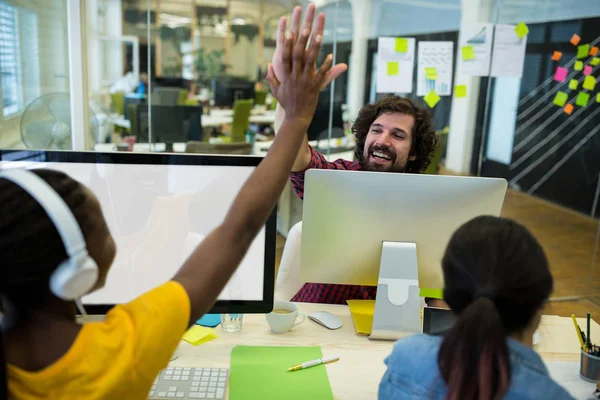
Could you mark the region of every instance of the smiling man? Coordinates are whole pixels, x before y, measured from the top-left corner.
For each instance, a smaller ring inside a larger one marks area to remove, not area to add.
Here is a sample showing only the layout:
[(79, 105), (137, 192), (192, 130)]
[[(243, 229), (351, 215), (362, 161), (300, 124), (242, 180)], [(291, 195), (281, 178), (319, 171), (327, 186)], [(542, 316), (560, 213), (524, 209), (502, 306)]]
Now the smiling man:
[[(293, 187), (298, 196), (303, 200), (305, 171), (310, 168), (415, 173), (420, 173), (426, 170), (437, 143), (436, 137), (431, 116), (427, 109), (420, 107), (409, 99), (397, 96), (390, 96), (362, 108), (352, 127), (357, 144), (354, 161), (339, 159), (333, 162), (328, 162), (323, 155), (310, 146), (306, 135), (295, 160), (290, 178)], [(364, 286), (305, 283), (291, 301), (343, 304), (349, 299), (375, 299), (376, 287)], [(309, 32), (315, 13), (315, 4), (310, 4), (307, 8), (304, 24), (300, 29), (302, 9), (296, 6), (292, 14), (291, 31), (295, 38), (302, 32)], [(276, 48), (271, 67), (275, 76), (281, 80), (281, 72), (280, 53), (283, 48), (286, 29), (286, 18), (282, 17), (279, 24)], [(331, 68), (326, 77), (323, 88), (347, 69), (346, 64), (337, 64)], [(285, 117), (285, 110), (278, 105), (275, 116), (275, 130), (277, 134)], [(317, 18), (317, 31), (322, 32), (326, 20), (322, 12)], [(317, 40), (323, 39), (318, 35)]]
[[(396, 96), (384, 98), (373, 104), (363, 107), (353, 125), (352, 130), (357, 143), (354, 161), (339, 159), (333, 162), (327, 161), (324, 156), (309, 145), (307, 137), (296, 158), (290, 177), (293, 188), (302, 200), (304, 193), (304, 185), (305, 171), (311, 168), (406, 173), (421, 173), (427, 169), (437, 141), (430, 113), (425, 109), (418, 106), (409, 99)], [(345, 304), (347, 299), (375, 299), (377, 287), (365, 286), (306, 283), (291, 300), (298, 302)]]
[(430, 114), (427, 110), (418, 106), (410, 99), (395, 96), (384, 98), (373, 104), (369, 104), (362, 109), (352, 127), (352, 131), (356, 139), (357, 144), (354, 161), (339, 159), (333, 162), (328, 162), (323, 155), (310, 146), (307, 139), (299, 152), (294, 164), (290, 178), (294, 189), (300, 198), (303, 198), (305, 173), (309, 168), (356, 170), (383, 172), (421, 173), (427, 169), (437, 141)]

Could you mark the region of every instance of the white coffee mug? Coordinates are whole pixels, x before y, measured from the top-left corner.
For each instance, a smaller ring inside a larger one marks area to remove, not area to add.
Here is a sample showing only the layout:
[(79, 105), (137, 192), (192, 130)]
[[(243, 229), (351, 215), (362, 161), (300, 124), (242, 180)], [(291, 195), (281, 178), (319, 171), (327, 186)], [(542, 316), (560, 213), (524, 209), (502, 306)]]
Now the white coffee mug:
[(303, 313), (299, 313), (296, 305), (290, 302), (284, 301), (275, 301), (274, 304), (273, 311), (265, 316), (272, 332), (278, 334), (287, 332), (292, 328), (300, 324), (305, 321), (306, 317)]

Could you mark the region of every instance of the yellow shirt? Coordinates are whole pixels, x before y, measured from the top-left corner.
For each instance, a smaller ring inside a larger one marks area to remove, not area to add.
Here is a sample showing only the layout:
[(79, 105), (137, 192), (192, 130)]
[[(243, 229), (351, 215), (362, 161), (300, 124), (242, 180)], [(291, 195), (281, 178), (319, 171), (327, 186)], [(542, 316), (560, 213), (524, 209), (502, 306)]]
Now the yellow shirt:
[(46, 399), (146, 399), (154, 380), (160, 371), (166, 367), (180, 340), (186, 330), (190, 315), (190, 300), (185, 290), (178, 282), (170, 281), (146, 293), (129, 303), (117, 306), (108, 312), (103, 322), (92, 322), (84, 324), (72, 346), (61, 358), (41, 371), (29, 372), (9, 364), (7, 368), (8, 378), (9, 398), (17, 400)]

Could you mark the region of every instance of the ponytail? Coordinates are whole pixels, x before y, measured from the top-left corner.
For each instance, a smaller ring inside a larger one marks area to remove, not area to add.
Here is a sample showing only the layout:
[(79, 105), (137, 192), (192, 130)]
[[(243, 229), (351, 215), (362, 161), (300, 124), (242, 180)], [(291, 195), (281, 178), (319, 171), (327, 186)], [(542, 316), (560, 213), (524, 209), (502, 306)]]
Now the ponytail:
[(438, 356), (438, 362), (439, 368), (448, 388), (447, 393), (447, 400), (500, 400), (507, 391), (510, 383), (510, 364), (506, 333), (499, 313), (496, 306), (490, 297), (484, 296), (476, 299), (467, 306), (460, 314), (454, 325), (445, 335)]

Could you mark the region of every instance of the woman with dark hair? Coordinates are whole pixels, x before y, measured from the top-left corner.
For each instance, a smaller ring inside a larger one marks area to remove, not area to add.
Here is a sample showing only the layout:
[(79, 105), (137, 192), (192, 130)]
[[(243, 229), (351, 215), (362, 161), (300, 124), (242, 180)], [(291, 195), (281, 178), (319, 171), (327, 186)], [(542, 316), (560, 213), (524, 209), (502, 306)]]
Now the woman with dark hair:
[(570, 399), (569, 394), (551, 379), (541, 359), (533, 349), (533, 334), (540, 323), (543, 305), (550, 295), (553, 287), (553, 281), (543, 249), (527, 229), (508, 219), (486, 216), (482, 216), (469, 221), (457, 230), (451, 238), (442, 261), (444, 280), (444, 298), (457, 317), (454, 326), (441, 336), (417, 335), (398, 341), (386, 362), (388, 368), (379, 387), (379, 399), (446, 399), (450, 400), (547, 399)]

